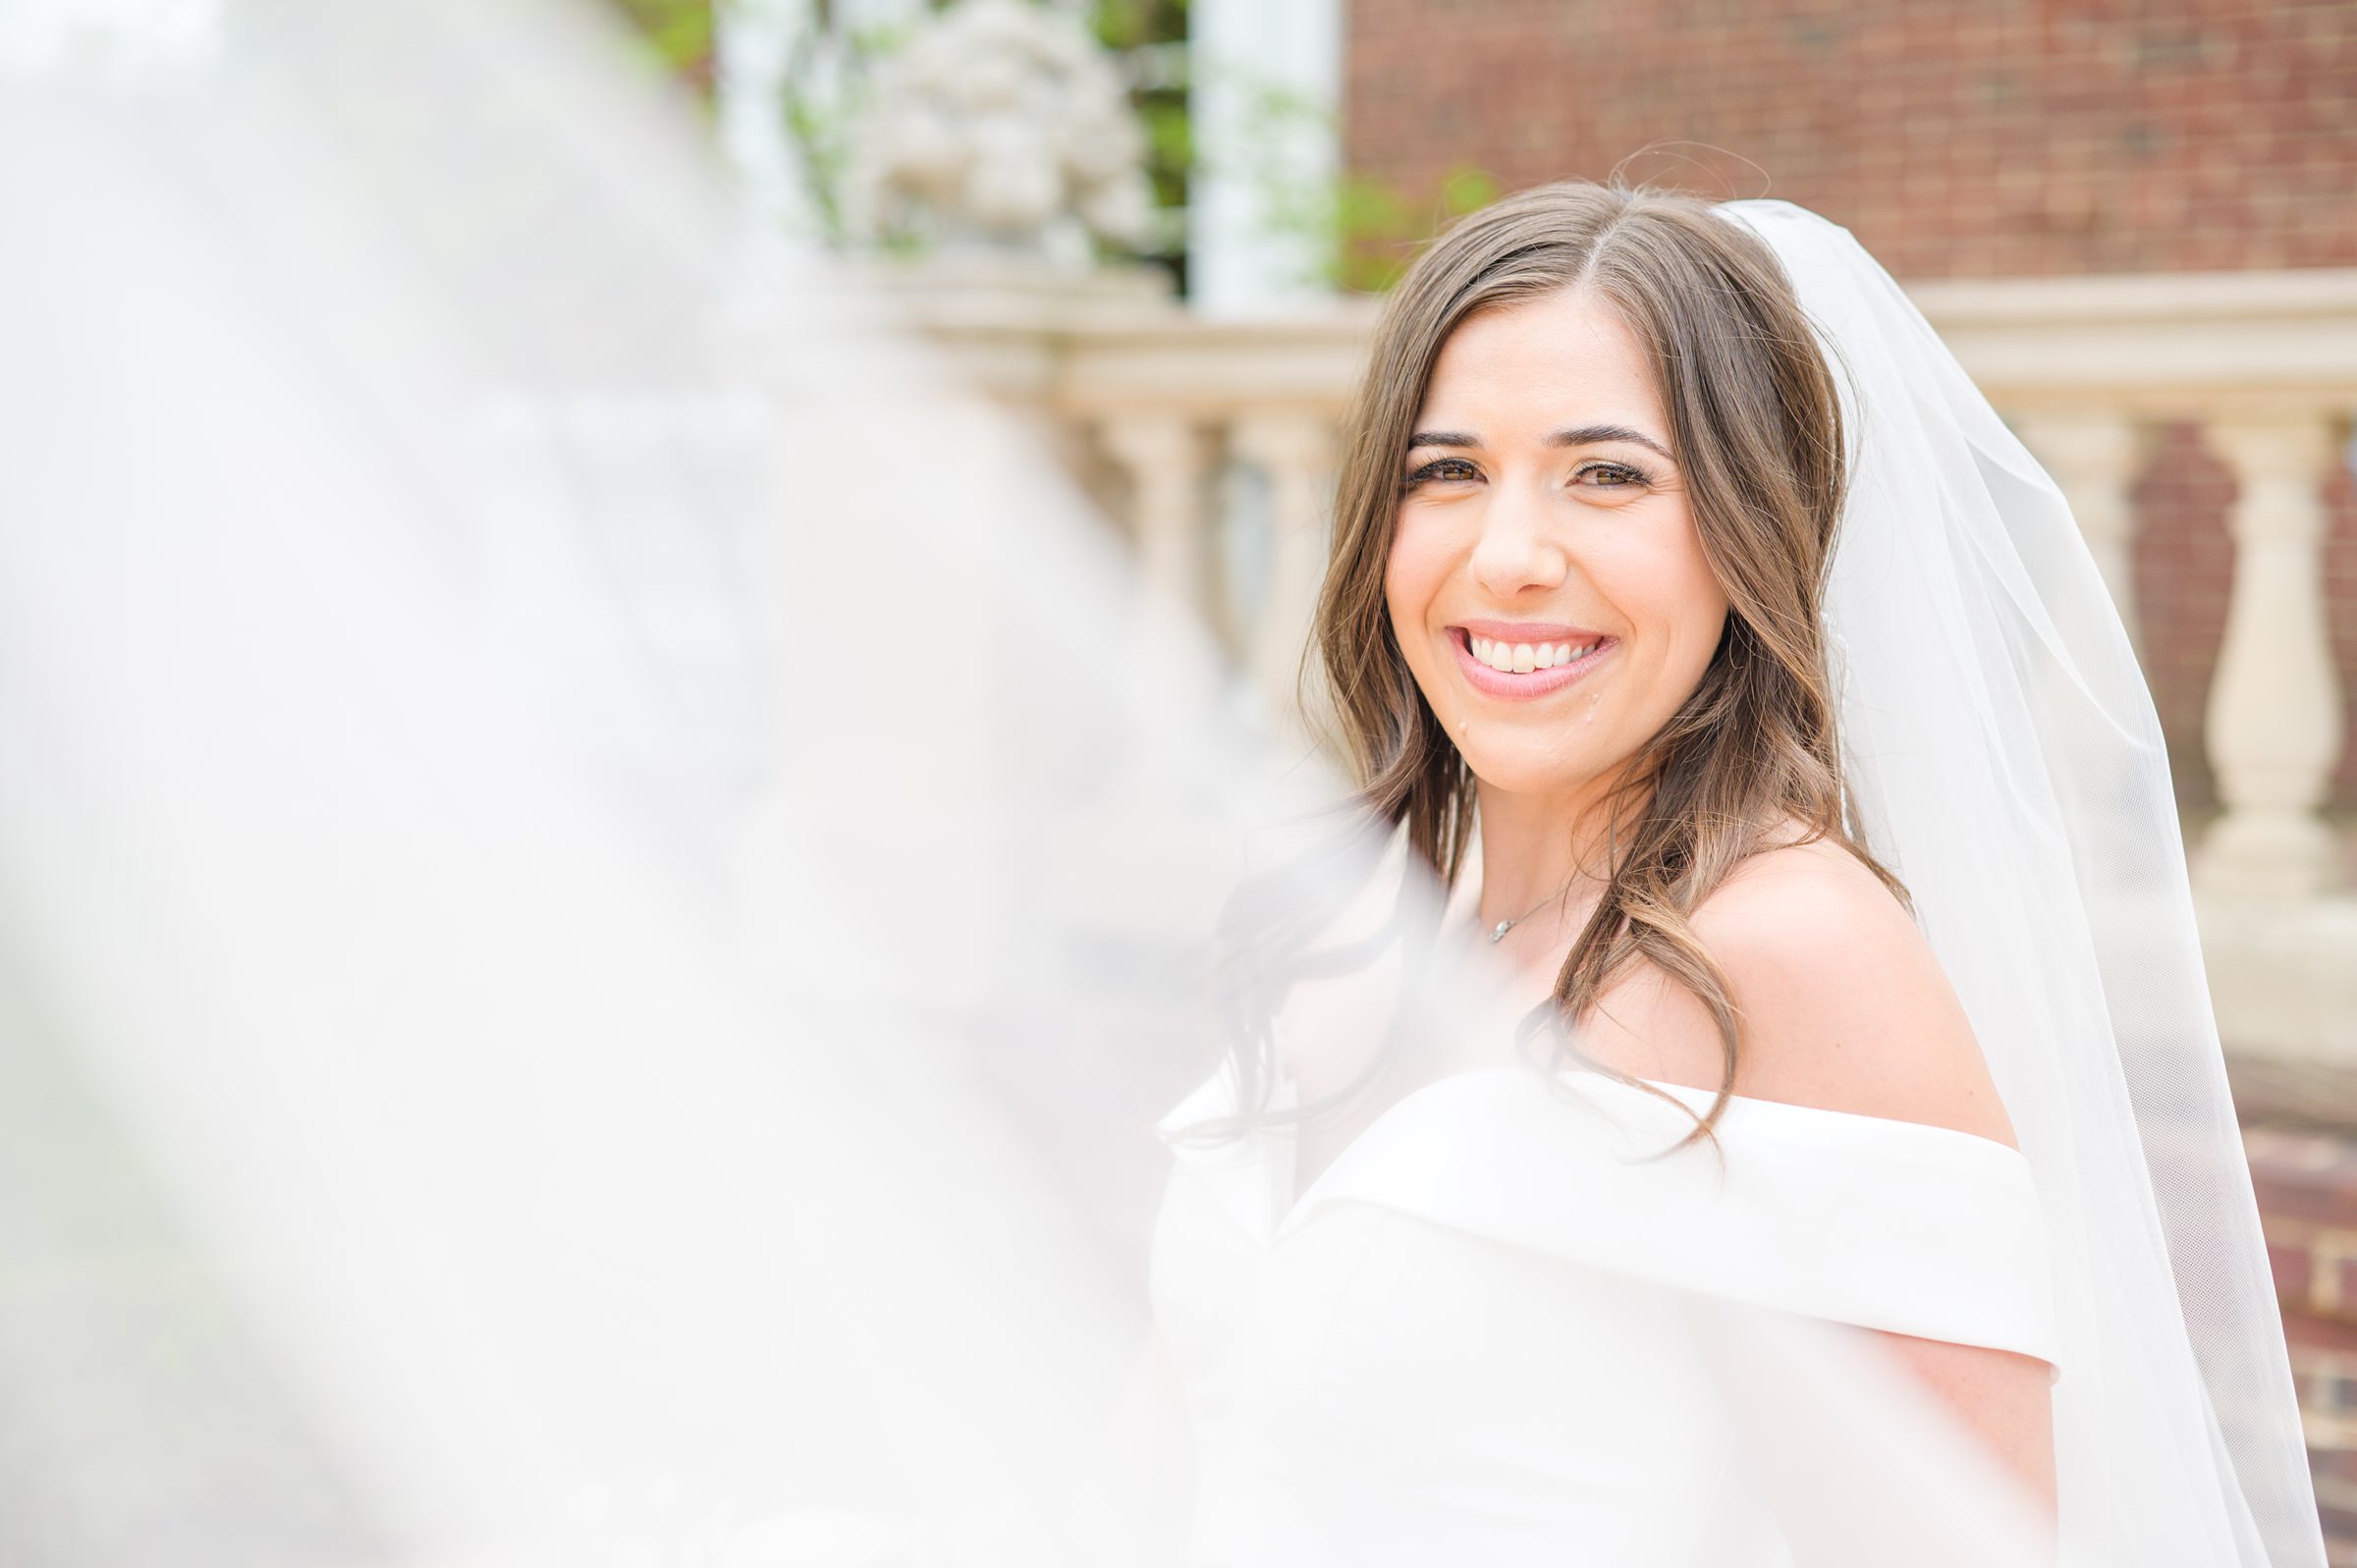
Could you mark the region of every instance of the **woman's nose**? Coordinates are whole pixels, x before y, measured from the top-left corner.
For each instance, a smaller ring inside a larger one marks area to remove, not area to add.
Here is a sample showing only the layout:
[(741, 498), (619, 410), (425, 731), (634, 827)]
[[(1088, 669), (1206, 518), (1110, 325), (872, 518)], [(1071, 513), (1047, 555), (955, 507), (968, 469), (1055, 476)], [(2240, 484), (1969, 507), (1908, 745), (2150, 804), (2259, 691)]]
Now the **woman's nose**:
[(1562, 583), (1569, 568), (1568, 554), (1554, 525), (1544, 499), (1528, 485), (1500, 484), (1486, 510), (1468, 567), (1479, 587), (1503, 601), (1530, 588), (1550, 588)]

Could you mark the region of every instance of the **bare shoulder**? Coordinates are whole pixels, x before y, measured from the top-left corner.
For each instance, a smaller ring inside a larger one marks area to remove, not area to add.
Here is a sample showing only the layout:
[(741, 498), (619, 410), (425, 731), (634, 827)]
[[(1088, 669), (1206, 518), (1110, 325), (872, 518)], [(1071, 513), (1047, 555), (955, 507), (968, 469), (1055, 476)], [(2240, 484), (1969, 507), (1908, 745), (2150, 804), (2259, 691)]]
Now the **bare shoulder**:
[[(1784, 842), (1750, 856), (1699, 904), (1691, 920), (1697, 938), (1724, 971), (1743, 1028), (1735, 1092), (1750, 1097), (1955, 1128), (2012, 1144), (2015, 1140), (1977, 1041), (1955, 993), (1911, 916), (1873, 871), (1841, 844)], [(1640, 965), (1600, 999), (1582, 1038), (1615, 1065), (1662, 1080), (1715, 1088), (1722, 1058), (1719, 1034), (1706, 1006), (1683, 987)]]

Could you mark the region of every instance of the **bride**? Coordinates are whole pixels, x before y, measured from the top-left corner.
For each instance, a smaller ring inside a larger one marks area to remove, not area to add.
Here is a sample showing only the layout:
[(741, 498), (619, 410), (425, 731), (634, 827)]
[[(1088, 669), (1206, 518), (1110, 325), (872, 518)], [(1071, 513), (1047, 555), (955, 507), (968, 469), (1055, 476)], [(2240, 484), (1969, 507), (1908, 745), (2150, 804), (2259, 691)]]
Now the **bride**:
[[(1265, 1017), (1236, 1031), (1224, 1066), (1162, 1124), (1178, 1155), (1154, 1247), (1159, 1367), (1195, 1448), (1191, 1549), (1204, 1562), (1734, 1563), (1877, 1559), (1855, 1528), (1811, 1539), (1698, 1360), (1681, 1301), (1731, 1301), (1842, 1325), (1881, 1350), (2006, 1481), (1991, 1489), (2069, 1562), (2316, 1561), (2296, 1471), (2269, 1558), (2265, 1467), (2219, 1463), (2200, 1379), (2244, 1352), (2282, 1433), (2288, 1405), (2264, 1295), (2212, 1300), (2197, 1373), (2157, 1238), (2129, 1223), (2153, 1203), (2125, 1103), (2089, 1090), (2120, 1075), (2104, 1018), (2108, 874), (2162, 872), (2148, 897), (2184, 896), (2167, 796), (2143, 691), (2057, 497), (1889, 281), (1844, 232), (1791, 205), (1569, 182), (1531, 189), (1461, 222), (1424, 253), (1388, 302), (1349, 425), (1315, 645), (1365, 811), (1392, 839), (1383, 873), (1299, 947), (1253, 930)], [(2206, 1145), (2148, 1150), (2153, 1189), (2239, 1181), (2239, 1147), (2212, 1105)], [(1452, 997), (1480, 1027), (1410, 1027), (1401, 976), (1489, 959)], [(2098, 757), (2071, 719), (2123, 723), (2141, 751)], [(2045, 578), (2046, 608), (1982, 592), (2025, 562)], [(2247, 1196), (2192, 1247), (2248, 1247)], [(2216, 1044), (2166, 1069), (2216, 1093)], [(1423, 881), (1447, 907), (1405, 914)]]
[[(0, 778), (6, 960), (164, 1182), (179, 1235), (236, 1307), (168, 1368), (65, 1294), (29, 1329), (55, 1397), (16, 1401), (61, 1562), (105, 1558), (159, 1492), (202, 1499), (160, 1520), (176, 1561), (1161, 1562), (1166, 1536), (1094, 1506), (1100, 1413), (1139, 1333), (1144, 1215), (1184, 1557), (1248, 1562), (2321, 1564), (2281, 1339), (2211, 1016), (2152, 701), (2064, 503), (1889, 279), (1843, 231), (1795, 207), (1565, 185), (1499, 204), (1446, 237), (1394, 297), (1348, 448), (1319, 644), (1365, 810), (1241, 881), (1218, 928), (1221, 1070), (1168, 1114), (1169, 1183), (1144, 1126), (1179, 1086), (1199, 993), (1168, 984), (1224, 892), (1242, 829), (1299, 800), (1233, 728), (1201, 648), (1153, 616), (1052, 461), (812, 259), (750, 254), (698, 130), (560, 0), (237, 4), (128, 58), (67, 49), (0, 97), (0, 196), (32, 243), (0, 248), (0, 409), (17, 439), (0, 473), (0, 725), (38, 765)], [(323, 1495), (355, 1516), (319, 1545)]]

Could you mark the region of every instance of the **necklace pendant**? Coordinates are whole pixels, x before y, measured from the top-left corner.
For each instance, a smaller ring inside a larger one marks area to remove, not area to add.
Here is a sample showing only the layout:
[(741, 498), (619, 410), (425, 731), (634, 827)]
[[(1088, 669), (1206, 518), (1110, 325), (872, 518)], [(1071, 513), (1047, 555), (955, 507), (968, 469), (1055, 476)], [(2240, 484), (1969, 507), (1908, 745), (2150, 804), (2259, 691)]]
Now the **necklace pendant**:
[(1510, 919), (1501, 922), (1487, 934), (1487, 942), (1492, 945), (1498, 944), (1507, 933), (1513, 923)]

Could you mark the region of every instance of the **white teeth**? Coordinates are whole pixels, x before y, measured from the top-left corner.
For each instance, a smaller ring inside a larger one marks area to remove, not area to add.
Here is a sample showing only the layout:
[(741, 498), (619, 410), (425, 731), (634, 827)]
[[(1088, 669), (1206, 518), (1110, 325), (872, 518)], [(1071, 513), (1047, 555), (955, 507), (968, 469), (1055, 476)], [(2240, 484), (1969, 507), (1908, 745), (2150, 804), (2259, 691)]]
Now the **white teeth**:
[(1577, 661), (1591, 654), (1598, 644), (1509, 643), (1468, 634), (1468, 645), (1474, 659), (1499, 672), (1529, 673), (1561, 667)]

